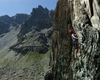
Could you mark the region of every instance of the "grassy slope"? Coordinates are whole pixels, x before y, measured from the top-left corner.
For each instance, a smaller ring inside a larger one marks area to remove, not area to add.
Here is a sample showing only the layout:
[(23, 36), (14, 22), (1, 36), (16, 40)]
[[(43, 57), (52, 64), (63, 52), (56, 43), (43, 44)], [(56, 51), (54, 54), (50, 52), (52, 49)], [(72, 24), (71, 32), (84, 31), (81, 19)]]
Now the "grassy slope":
[(25, 55), (23, 55), (19, 53), (19, 54), (11, 50), (9, 52), (9, 46), (10, 46), (16, 43), (17, 41), (17, 37), (15, 36), (19, 33), (18, 32), (17, 30), (12, 30), (12, 31), (6, 34), (1, 38), (0, 39), (0, 44), (1, 42), (2, 46), (0, 46), (0, 68), (7, 67), (13, 67), (21, 69), (23, 69), (23, 71), (27, 73), (27, 70), (28, 72), (30, 68), (32, 74), (32, 72), (36, 72), (34, 74), (35, 76), (38, 75), (38, 78), (42, 78), (37, 80), (42, 80), (43, 78), (43, 76), (48, 69), (49, 68), (48, 64), (49, 66), (49, 60), (50, 50), (45, 54), (41, 54), (34, 52), (29, 52)]

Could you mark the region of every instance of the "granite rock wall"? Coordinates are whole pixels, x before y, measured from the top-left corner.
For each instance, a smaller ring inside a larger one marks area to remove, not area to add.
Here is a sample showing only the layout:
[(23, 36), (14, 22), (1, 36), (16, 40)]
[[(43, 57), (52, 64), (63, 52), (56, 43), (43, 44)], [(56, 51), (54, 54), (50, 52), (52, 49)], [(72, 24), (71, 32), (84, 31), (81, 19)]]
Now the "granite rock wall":
[[(52, 42), (52, 50), (50, 58), (50, 64), (49, 77), (52, 76), (52, 80), (100, 80), (100, 22), (100, 1), (98, 0), (58, 0), (54, 15), (53, 29)], [(73, 29), (77, 35), (78, 37), (78, 42), (79, 46), (78, 47), (78, 53), (77, 55), (78, 59), (76, 60), (74, 60), (72, 56), (74, 50), (72, 44), (71, 37), (68, 30)], [(46, 75), (46, 80), (50, 80), (47, 78), (48, 76)]]

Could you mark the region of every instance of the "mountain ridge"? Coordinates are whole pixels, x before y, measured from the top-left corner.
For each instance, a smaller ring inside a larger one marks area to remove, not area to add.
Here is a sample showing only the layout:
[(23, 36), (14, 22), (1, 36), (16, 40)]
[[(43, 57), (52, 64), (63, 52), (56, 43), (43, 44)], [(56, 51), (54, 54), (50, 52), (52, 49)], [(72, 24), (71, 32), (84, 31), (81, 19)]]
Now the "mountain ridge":
[[(22, 24), (26, 19), (27, 21), (28, 15), (26, 14), (16, 14), (15, 16), (11, 17), (10, 17), (7, 15), (1, 16), (0, 19), (0, 27), (3, 27), (1, 28), (3, 29), (0, 28), (1, 32), (0, 30), (0, 34), (4, 33), (9, 32), (10, 25), (11, 26), (16, 26), (16, 28), (18, 24)], [(20, 21), (20, 22), (17, 21), (21, 20)], [(20, 15), (20, 20), (19, 18)], [(15, 17), (17, 18), (14, 18)], [(5, 26), (4, 27), (4, 25), (5, 25)]]
[[(23, 18), (20, 23), (19, 19), (20, 21), (20, 17), (21, 18), (19, 13), (17, 16), (12, 17), (14, 21), (13, 20), (13, 24), (11, 19), (11, 21), (9, 21), (10, 17), (6, 15), (8, 20), (7, 21), (7, 22), (5, 21), (6, 19), (3, 19), (3, 22), (7, 24), (7, 25), (6, 29), (10, 31), (2, 32), (0, 35), (0, 70), (1, 73), (0, 74), (1, 75), (0, 80), (7, 80), (5, 79), (12, 80), (32, 80), (32, 79), (39, 80), (43, 80), (44, 78), (44, 76), (49, 67), (48, 68), (49, 62), (49, 57), (51, 50), (51, 38), (50, 40), (52, 33), (52, 17), (49, 16), (52, 15), (53, 17), (53, 11), (51, 11), (51, 15), (47, 8), (42, 8), (42, 6), (37, 7), (39, 8), (34, 8), (37, 14), (38, 18), (35, 17), (37, 16), (31, 17), (34, 14), (28, 15), (28, 19), (27, 17), (26, 19), (27, 15), (23, 17)], [(39, 11), (43, 10), (41, 13), (41, 15), (37, 12), (41, 12)], [(25, 34), (23, 34), (22, 30), (26, 31), (25, 32)], [(35, 23), (36, 22), (32, 19), (34, 19), (38, 22)], [(27, 23), (28, 25), (28, 26), (24, 24)], [(27, 30), (26, 30), (27, 28), (26, 27), (30, 28)], [(21, 36), (17, 36), (20, 34), (21, 34)], [(38, 11), (38, 9), (39, 9), (41, 10)], [(33, 23), (32, 21), (34, 21), (34, 24)], [(38, 28), (38, 30), (35, 29)], [(20, 14), (23, 15), (25, 14)], [(44, 24), (41, 23), (43, 22)], [(2, 27), (4, 28), (3, 25)], [(46, 18), (45, 16), (46, 14)], [(5, 17), (4, 15), (3, 17)], [(39, 17), (40, 15), (40, 19)], [(24, 22), (23, 20), (24, 18)], [(31, 27), (30, 25), (31, 23)], [(4, 76), (5, 74), (5, 78)], [(24, 25), (26, 26), (23, 26)]]

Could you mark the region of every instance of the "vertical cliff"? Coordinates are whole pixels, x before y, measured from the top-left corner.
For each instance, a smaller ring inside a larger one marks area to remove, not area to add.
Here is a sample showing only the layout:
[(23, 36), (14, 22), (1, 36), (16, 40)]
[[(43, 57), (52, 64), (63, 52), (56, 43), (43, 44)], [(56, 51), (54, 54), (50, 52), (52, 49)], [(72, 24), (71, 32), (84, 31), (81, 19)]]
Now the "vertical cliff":
[[(51, 58), (50, 63), (50, 69), (45, 77), (46, 80), (100, 80), (100, 42), (100, 5), (100, 1), (98, 0), (58, 0), (57, 5), (55, 10), (53, 26), (52, 44), (52, 50), (50, 58)], [(79, 46), (78, 47), (78, 55), (77, 53), (78, 59), (74, 61), (72, 55), (74, 50), (73, 48), (70, 34), (67, 32), (71, 29), (73, 29), (78, 36), (79, 41), (78, 42)]]

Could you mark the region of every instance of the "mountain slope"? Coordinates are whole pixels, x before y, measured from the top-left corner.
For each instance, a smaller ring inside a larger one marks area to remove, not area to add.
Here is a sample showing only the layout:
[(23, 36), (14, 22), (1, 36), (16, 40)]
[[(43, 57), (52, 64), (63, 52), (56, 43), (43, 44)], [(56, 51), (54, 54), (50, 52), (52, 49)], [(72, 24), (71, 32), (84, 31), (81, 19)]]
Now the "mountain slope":
[[(22, 53), (18, 53), (12, 50), (8, 50), (10, 49), (8, 48), (17, 42), (17, 34), (19, 33), (19, 29), (13, 28), (10, 32), (6, 33), (1, 39), (0, 37), (0, 45), (1, 43), (0, 48), (0, 70), (1, 74), (0, 72), (1, 75), (0, 80), (6, 80), (6, 77), (9, 80), (13, 79), (14, 80), (14, 79), (19, 80), (24, 79), (22, 80), (27, 80), (27, 79), (29, 80), (37, 78), (36, 79), (38, 80), (40, 77), (40, 80), (43, 80), (43, 75), (45, 75), (45, 73), (48, 68), (49, 56), (50, 52), (48, 50), (48, 53), (44, 54), (41, 55), (41, 54), (34, 52), (27, 52), (27, 54), (25, 55), (20, 54)], [(5, 74), (5, 78), (4, 76)], [(18, 76), (15, 76), (16, 75)], [(21, 76), (23, 77), (20, 77)]]
[[(37, 8), (33, 10), (35, 10), (34, 13), (38, 14), (40, 15), (34, 16), (33, 12), (32, 13), (28, 18), (27, 14), (26, 16), (23, 14), (18, 14), (12, 17), (6, 16), (4, 16), (0, 17), (0, 19), (2, 22), (2, 24), (7, 24), (7, 30), (9, 30), (9, 31), (5, 33), (3, 32), (1, 33), (0, 38), (0, 80), (36, 80), (44, 80), (44, 76), (49, 68), (49, 58), (51, 50), (51, 38), (50, 40), (52, 33), (52, 23), (53, 11), (50, 11), (46, 8), (42, 8), (44, 7), (40, 6)], [(38, 28), (39, 30), (35, 29)], [(0, 26), (0, 27), (4, 27), (2, 26)], [(40, 14), (41, 11), (41, 16)], [(11, 18), (11, 22), (10, 20)], [(25, 25), (26, 24), (28, 25)]]

